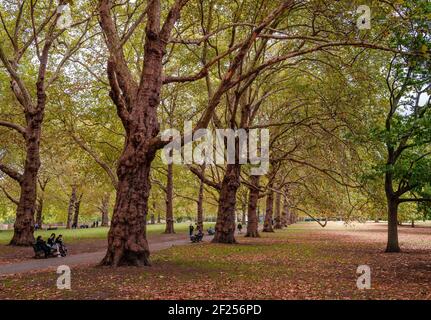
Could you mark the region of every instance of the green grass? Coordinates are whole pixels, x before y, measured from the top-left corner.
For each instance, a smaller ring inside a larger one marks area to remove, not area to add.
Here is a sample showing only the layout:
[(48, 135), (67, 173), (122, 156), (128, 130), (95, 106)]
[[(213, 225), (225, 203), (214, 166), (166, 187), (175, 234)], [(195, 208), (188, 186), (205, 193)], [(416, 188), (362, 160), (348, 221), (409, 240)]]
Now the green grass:
[[(35, 237), (41, 235), (45, 239), (51, 235), (51, 233), (62, 234), (65, 240), (69, 243), (76, 241), (90, 239), (106, 239), (109, 228), (105, 227), (98, 227), (100, 228), (78, 229), (71, 229), (59, 228), (58, 230), (48, 231), (35, 231)], [(164, 232), (165, 228), (165, 224), (157, 224), (153, 225), (147, 225), (147, 234), (160, 234)], [(6, 231), (0, 231), (0, 244), (7, 244), (11, 239), (13, 235), (13, 230), (8, 230)], [(176, 223), (175, 226), (175, 233), (184, 233), (188, 231), (189, 223)], [(208, 223), (204, 225), (204, 230), (215, 223)]]

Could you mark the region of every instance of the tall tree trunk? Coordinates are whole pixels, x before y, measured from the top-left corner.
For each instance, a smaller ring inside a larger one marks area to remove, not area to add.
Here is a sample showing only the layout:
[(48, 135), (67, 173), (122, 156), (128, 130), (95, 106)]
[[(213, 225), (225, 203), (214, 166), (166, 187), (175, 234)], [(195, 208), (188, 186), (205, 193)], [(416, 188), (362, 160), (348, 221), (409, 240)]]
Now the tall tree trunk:
[(36, 216), (36, 223), (41, 229), (43, 222), (43, 216), (42, 218), (43, 212), (43, 208), (44, 200), (43, 196), (39, 195), (37, 199)]
[(151, 214), (150, 215), (150, 224), (155, 224), (155, 219), (156, 205), (156, 201), (154, 200), (153, 199), (152, 204), (153, 209)]
[(168, 165), (167, 179), (166, 190), (166, 223), (165, 232), (163, 232), (167, 234), (171, 234), (175, 233), (174, 230), (173, 206), (173, 163), (169, 164)]
[[(26, 142), (26, 157), (23, 174), (20, 178), (20, 199), (17, 207), (16, 218), (14, 225), (14, 234), (9, 245), (24, 246), (29, 246), (33, 245), (35, 241), (34, 236), (34, 218), (37, 194), (37, 176), (40, 166), (40, 144), (41, 128), (44, 115), (43, 107), (33, 114), (26, 113), (26, 120), (27, 124), (25, 138)], [(41, 96), (40, 101), (45, 99)], [(44, 104), (44, 101), (39, 102)]]
[(273, 227), (273, 202), (274, 202), (273, 195), (273, 191), (269, 190), (266, 199), (266, 208), (264, 225), (262, 232), (274, 232)]
[(283, 219), (283, 224), (286, 228), (290, 222), (290, 213), (289, 209), (287, 196), (284, 196), (283, 201), (283, 211), (282, 215)]
[(108, 227), (109, 223), (109, 205), (110, 195), (109, 193), (105, 193), (102, 199), (101, 214), (102, 212), (101, 225), (103, 227)]
[(155, 151), (149, 158), (143, 157), (141, 153), (136, 154), (132, 143), (127, 143), (126, 147), (120, 161), (118, 169), (119, 185), (118, 185), (116, 201), (110, 229), (108, 235), (108, 247), (107, 252), (101, 264), (110, 266), (131, 265), (139, 266), (142, 265), (150, 265), (149, 258), (149, 249), (146, 237), (146, 219), (148, 211), (148, 199), (150, 192), (151, 185), (149, 176), (151, 167), (151, 161), (154, 159)]
[(160, 211), (157, 215), (157, 223), (160, 224), (161, 222), (161, 220)]
[(76, 191), (77, 193), (77, 186), (73, 185), (72, 188), (72, 190), (69, 202), (68, 211), (67, 222), (66, 227), (67, 229), (71, 229), (72, 225), (74, 211), (77, 198)]
[(78, 226), (79, 219), (80, 207), (81, 202), (83, 194), (81, 192), (81, 194), (77, 199), (75, 202), (74, 210), (73, 223), (76, 226)]
[(241, 209), (242, 213), (241, 222), (244, 227), (246, 223), (246, 218), (247, 208), (246, 203), (244, 200), (242, 203), (242, 211)]
[(389, 197), (387, 198), (388, 202), (388, 235), (386, 252), (400, 252), (400, 249), (398, 241), (398, 205), (399, 205), (397, 200), (393, 198)]
[(297, 217), (295, 213), (291, 213), (290, 216), (290, 224), (292, 224), (296, 223), (297, 219)]
[(275, 198), (275, 223), (274, 228), (277, 229), (282, 229), (283, 227), (281, 216), (281, 194), (278, 192), (277, 191)]
[[(198, 197), (197, 206), (197, 226), (202, 229), (199, 229), (203, 231), (203, 206), (204, 188), (204, 184), (203, 180), (200, 180)], [(203, 175), (205, 171), (205, 167), (203, 165), (201, 171)]]
[(235, 237), (234, 235), (236, 226), (235, 219), (235, 215), (236, 195), (237, 191), (240, 186), (240, 175), (241, 165), (237, 164), (228, 164), (226, 168), (226, 172), (223, 179), (220, 191), (217, 219), (215, 230), (215, 235), (212, 242), (217, 243), (236, 243)]
[(246, 237), (260, 237), (258, 230), (258, 221), (257, 206), (259, 198), (259, 182), (260, 176), (250, 176), (250, 182), (255, 188), (250, 187), (249, 190), (248, 213), (248, 217), (247, 230)]

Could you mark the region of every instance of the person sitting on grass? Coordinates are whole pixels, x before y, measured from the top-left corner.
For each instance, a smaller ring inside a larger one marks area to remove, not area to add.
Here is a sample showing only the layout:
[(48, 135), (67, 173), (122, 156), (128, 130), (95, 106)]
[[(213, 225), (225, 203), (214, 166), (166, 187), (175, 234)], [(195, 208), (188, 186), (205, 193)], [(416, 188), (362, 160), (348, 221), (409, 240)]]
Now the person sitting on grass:
[(55, 239), (56, 237), (55, 233), (52, 233), (50, 237), (48, 238), (47, 243), (50, 247), (53, 247), (55, 243)]
[(36, 240), (35, 247), (36, 247), (36, 251), (43, 251), (45, 255), (45, 257), (46, 259), (49, 255), (51, 251), (51, 249), (42, 238), (42, 236), (38, 236)]

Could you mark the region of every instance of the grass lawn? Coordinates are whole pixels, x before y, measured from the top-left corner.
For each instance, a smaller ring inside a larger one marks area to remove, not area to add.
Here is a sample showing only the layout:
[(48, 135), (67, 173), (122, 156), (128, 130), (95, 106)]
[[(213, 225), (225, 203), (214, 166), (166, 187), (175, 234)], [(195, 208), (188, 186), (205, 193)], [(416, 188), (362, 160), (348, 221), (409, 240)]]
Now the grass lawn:
[[(228, 245), (207, 243), (178, 246), (151, 254), (152, 266), (140, 268), (133, 267), (107, 268), (87, 266), (72, 269), (72, 290), (58, 290), (55, 285), (58, 275), (53, 271), (18, 275), (0, 278), (0, 299), (192, 299), (431, 299), (431, 228), (425, 227), (400, 227), (400, 241), (404, 252), (395, 254), (384, 254), (386, 225), (369, 223), (352, 227), (346, 227), (339, 223), (330, 223), (323, 229), (312, 223), (300, 223), (274, 233), (262, 233), (262, 238), (254, 239), (238, 236), (239, 245)], [(358, 266), (366, 264), (371, 268), (371, 290), (359, 290), (356, 285)]]
[[(49, 231), (35, 231), (35, 237), (41, 235), (45, 240), (53, 233), (57, 234), (62, 234), (64, 238), (67, 243), (72, 243), (79, 240), (94, 239), (106, 239), (109, 228), (107, 227), (98, 227), (100, 228), (78, 229), (69, 229), (61, 228), (57, 230)], [(147, 235), (158, 234), (164, 232), (165, 228), (165, 224), (157, 224), (153, 225), (147, 225)], [(13, 235), (13, 230), (7, 230), (5, 231), (0, 231), (0, 244), (8, 244), (11, 239)], [(189, 223), (176, 223), (175, 226), (175, 231), (178, 233), (184, 233), (188, 231)], [(214, 223), (207, 223), (204, 225), (204, 229), (208, 228), (210, 225), (214, 225)]]

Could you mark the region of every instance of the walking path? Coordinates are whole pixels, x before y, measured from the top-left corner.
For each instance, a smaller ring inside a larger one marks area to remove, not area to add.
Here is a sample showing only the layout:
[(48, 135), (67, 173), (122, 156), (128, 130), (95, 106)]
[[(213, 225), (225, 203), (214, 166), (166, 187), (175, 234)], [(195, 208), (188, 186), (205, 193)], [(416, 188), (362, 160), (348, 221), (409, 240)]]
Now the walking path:
[[(101, 261), (107, 251), (105, 250), (96, 252), (71, 255), (63, 258), (33, 259), (21, 262), (2, 265), (0, 265), (0, 276), (16, 274), (34, 271), (41, 271), (56, 270), (59, 265), (66, 265), (70, 267), (88, 264), (96, 264)], [(190, 244), (189, 236), (183, 235), (185, 236), (175, 240), (168, 240), (158, 239), (153, 241), (149, 240), (150, 251), (153, 252), (169, 248), (175, 245), (181, 245)], [(208, 241), (210, 237), (206, 236), (203, 240)]]

